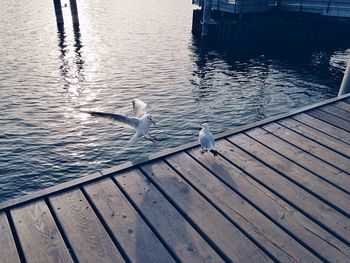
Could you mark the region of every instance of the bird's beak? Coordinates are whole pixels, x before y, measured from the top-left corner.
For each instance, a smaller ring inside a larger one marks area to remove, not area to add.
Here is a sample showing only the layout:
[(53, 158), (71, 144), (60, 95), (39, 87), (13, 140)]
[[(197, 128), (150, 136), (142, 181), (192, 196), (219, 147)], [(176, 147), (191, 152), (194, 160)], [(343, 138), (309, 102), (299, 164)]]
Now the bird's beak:
[(156, 123), (152, 120), (152, 123), (155, 124), (153, 125), (157, 127)]

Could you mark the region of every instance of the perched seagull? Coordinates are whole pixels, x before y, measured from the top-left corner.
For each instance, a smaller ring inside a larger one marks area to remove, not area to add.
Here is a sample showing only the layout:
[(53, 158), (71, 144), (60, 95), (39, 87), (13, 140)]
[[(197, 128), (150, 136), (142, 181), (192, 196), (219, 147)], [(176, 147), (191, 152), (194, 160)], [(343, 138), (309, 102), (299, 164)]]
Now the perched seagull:
[(213, 136), (209, 130), (209, 127), (207, 123), (204, 123), (203, 122), (201, 131), (199, 133), (199, 141), (202, 147), (202, 149), (201, 153), (207, 152), (209, 150), (215, 156), (219, 154), (215, 148), (215, 140)]
[(139, 99), (133, 99), (132, 102), (133, 108), (135, 112), (135, 117), (131, 117), (121, 114), (90, 111), (83, 111), (93, 116), (102, 117), (108, 118), (113, 120), (127, 125), (131, 127), (137, 131), (135, 133), (129, 142), (133, 142), (137, 139), (142, 136), (147, 140), (154, 142), (158, 139), (150, 134), (149, 129), (152, 123), (156, 126), (156, 124), (153, 120), (151, 114), (147, 114), (146, 110), (147, 104)]

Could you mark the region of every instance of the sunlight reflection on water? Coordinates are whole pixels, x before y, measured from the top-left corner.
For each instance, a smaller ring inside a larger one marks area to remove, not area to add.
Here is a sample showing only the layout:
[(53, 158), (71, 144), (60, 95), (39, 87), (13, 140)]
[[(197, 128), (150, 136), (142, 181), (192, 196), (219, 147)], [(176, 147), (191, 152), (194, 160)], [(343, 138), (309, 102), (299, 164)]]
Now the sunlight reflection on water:
[[(192, 7), (189, 0), (172, 1), (168, 0), (133, 1), (105, 0), (78, 1), (80, 26), (73, 27), (69, 8), (62, 8), (65, 21), (64, 27), (57, 30), (52, 0), (44, 4), (38, 0), (5, 0), (0, 11), (0, 55), (2, 62), (0, 69), (0, 108), (2, 115), (0, 122), (0, 201), (38, 189), (50, 186), (167, 148), (195, 140), (202, 122), (209, 122), (214, 134), (222, 131), (331, 97), (336, 96), (350, 50), (320, 51), (253, 55), (249, 57), (233, 57), (227, 53), (203, 47), (191, 37)], [(154, 145), (142, 140), (134, 144), (126, 144), (132, 133), (129, 129), (105, 120), (91, 117), (79, 111), (86, 109), (132, 114), (130, 101), (135, 97), (141, 98), (147, 102), (159, 128), (153, 133), (162, 140)]]

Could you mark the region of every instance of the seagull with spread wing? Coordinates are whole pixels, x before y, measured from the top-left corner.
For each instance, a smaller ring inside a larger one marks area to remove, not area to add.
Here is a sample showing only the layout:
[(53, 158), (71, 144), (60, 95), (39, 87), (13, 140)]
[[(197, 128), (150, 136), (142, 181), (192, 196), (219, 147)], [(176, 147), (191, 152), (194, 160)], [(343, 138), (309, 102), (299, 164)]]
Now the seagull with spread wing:
[(129, 142), (133, 142), (137, 139), (143, 136), (147, 140), (154, 142), (158, 139), (149, 133), (149, 129), (152, 123), (156, 126), (156, 124), (152, 118), (152, 114), (147, 114), (146, 110), (147, 104), (139, 99), (133, 99), (132, 102), (133, 108), (135, 112), (135, 117), (130, 117), (122, 114), (91, 111), (83, 111), (93, 116), (102, 117), (108, 118), (113, 120), (127, 125), (135, 129), (135, 133)]
[(202, 126), (202, 128), (199, 134), (199, 141), (202, 147), (202, 149), (201, 153), (207, 152), (208, 150), (215, 156), (219, 154), (215, 148), (215, 140), (209, 129), (209, 125), (207, 123), (203, 123)]

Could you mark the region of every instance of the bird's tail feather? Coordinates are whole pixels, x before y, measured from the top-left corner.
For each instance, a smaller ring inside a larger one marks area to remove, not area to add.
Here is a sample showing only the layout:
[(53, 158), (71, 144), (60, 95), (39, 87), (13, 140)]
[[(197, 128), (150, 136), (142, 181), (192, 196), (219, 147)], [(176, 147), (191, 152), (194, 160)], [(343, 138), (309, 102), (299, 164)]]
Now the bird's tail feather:
[(134, 143), (136, 140), (137, 142), (137, 140), (140, 136), (140, 134), (136, 132), (128, 142), (128, 144)]
[(214, 150), (216, 149), (211, 149), (210, 152), (215, 156), (219, 155), (218, 154), (218, 151)]

